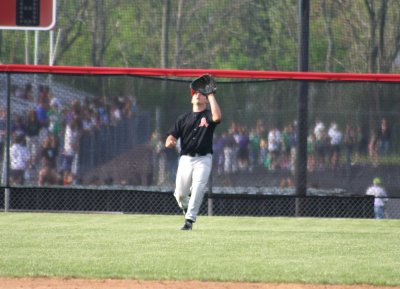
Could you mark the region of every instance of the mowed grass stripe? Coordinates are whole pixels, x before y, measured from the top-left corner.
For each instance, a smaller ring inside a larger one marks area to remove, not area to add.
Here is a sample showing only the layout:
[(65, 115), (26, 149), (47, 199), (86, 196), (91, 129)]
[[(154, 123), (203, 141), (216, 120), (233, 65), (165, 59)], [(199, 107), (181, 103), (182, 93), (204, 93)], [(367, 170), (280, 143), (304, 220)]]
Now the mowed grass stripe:
[(0, 275), (13, 277), (36, 276), (98, 278), (123, 278), (163, 280), (198, 280), (266, 282), (294, 282), (332, 284), (400, 285), (400, 220), (289, 218), (220, 217), (200, 216), (192, 232), (179, 231), (182, 221), (182, 216), (134, 215), (81, 214), (0, 213)]

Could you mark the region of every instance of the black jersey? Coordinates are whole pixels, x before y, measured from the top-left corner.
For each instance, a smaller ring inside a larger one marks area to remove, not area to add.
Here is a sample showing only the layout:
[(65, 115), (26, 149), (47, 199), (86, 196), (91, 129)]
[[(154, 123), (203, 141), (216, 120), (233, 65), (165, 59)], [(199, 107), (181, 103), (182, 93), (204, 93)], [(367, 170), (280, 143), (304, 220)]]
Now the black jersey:
[(190, 112), (179, 116), (173, 128), (167, 133), (178, 139), (180, 138), (181, 151), (180, 155), (193, 155), (197, 154), (201, 155), (205, 155), (209, 153), (213, 153), (212, 149), (213, 135), (217, 123), (212, 120), (212, 115), (210, 110), (207, 109), (201, 112)]

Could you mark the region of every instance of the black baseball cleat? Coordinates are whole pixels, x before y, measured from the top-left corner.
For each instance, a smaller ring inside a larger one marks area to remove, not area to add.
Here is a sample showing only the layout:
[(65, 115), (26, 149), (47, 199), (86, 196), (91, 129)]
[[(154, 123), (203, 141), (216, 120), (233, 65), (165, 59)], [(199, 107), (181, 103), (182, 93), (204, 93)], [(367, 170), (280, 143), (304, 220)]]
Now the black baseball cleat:
[(182, 225), (181, 230), (192, 230), (192, 223), (194, 223), (190, 220), (185, 220), (185, 222), (183, 226)]

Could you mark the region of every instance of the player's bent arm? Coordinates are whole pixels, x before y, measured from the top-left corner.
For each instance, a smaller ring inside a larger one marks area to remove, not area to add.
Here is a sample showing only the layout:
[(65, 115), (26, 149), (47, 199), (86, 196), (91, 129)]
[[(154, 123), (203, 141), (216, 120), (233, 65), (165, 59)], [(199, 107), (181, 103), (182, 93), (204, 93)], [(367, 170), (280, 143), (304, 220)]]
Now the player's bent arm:
[(213, 93), (208, 95), (208, 102), (209, 100), (212, 116), (212, 120), (215, 122), (220, 122), (222, 118), (222, 115), (221, 110), (217, 101), (216, 102), (215, 93), (214, 95)]
[(166, 140), (165, 147), (168, 148), (174, 148), (176, 146), (176, 142), (177, 140), (173, 135), (169, 135)]

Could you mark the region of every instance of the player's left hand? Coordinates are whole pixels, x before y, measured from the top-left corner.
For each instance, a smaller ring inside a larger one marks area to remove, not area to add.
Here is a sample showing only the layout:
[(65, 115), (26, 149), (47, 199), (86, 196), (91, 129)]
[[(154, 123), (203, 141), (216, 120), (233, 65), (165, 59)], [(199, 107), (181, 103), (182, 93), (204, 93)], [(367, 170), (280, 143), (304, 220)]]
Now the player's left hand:
[(166, 148), (174, 148), (176, 145), (176, 140), (177, 142), (176, 138), (171, 135), (167, 137), (165, 145)]

